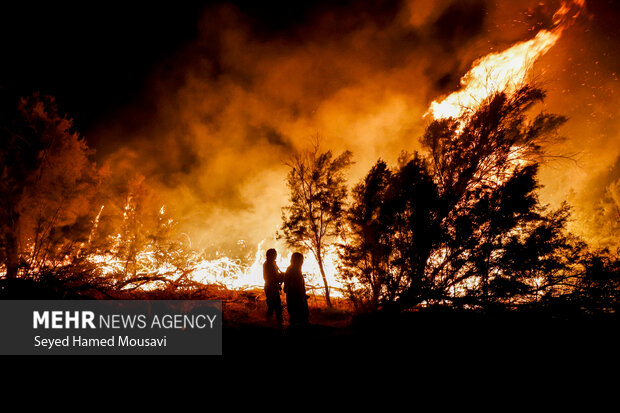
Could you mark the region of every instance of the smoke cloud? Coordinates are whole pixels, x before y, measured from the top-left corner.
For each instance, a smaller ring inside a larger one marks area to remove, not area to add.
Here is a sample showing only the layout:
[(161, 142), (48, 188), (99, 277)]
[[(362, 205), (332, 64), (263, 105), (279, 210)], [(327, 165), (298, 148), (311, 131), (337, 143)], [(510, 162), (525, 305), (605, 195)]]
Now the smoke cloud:
[[(285, 162), (295, 150), (303, 149), (317, 135), (324, 149), (353, 151), (355, 163), (349, 174), (351, 184), (356, 184), (379, 157), (393, 164), (402, 150), (416, 150), (428, 119), (422, 118), (431, 101), (456, 90), (461, 77), (475, 59), (534, 36), (539, 29), (548, 27), (560, 1), (545, 2), (437, 1), (412, 0), (407, 2), (359, 2), (310, 10), (293, 25), (270, 30), (236, 7), (224, 4), (205, 9), (197, 40), (157, 67), (146, 81), (141, 105), (123, 109), (113, 121), (97, 127), (97, 142), (108, 142), (97, 150), (115, 172), (144, 174), (196, 246), (230, 251), (242, 245), (252, 248), (262, 240), (272, 243), (287, 199)], [(617, 78), (618, 68), (617, 48), (618, 30), (607, 9), (614, 6), (601, 1), (588, 3), (588, 9), (549, 52), (534, 66), (534, 76), (549, 92), (543, 109), (570, 117), (561, 132), (567, 139), (557, 153), (575, 153), (579, 161), (552, 161), (542, 170), (543, 200), (555, 206), (567, 198), (575, 208), (575, 231), (593, 237), (585, 219), (609, 186), (618, 180), (619, 151)]]

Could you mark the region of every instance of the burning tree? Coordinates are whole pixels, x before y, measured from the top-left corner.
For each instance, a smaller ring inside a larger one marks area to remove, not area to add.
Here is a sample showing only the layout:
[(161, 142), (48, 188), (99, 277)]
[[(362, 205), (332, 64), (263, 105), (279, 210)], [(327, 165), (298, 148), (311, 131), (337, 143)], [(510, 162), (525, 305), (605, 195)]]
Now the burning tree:
[(326, 303), (331, 306), (329, 287), (324, 267), (324, 256), (326, 248), (331, 244), (341, 235), (342, 227), (342, 218), (348, 191), (346, 186), (345, 171), (352, 162), (352, 152), (346, 151), (335, 158), (331, 151), (320, 152), (318, 142), (312, 149), (293, 156), (288, 165), (290, 169), (287, 179), (287, 184), (290, 191), (290, 204), (283, 209), (282, 235), (291, 247), (311, 251), (317, 261), (324, 284)]
[[(15, 101), (2, 95), (3, 112), (1, 122), (0, 160), (2, 176), (0, 183), (0, 254), (7, 278), (27, 278), (53, 281), (48, 276), (77, 285), (87, 283), (106, 288), (121, 288), (131, 282), (146, 282), (159, 279), (178, 279), (188, 271), (187, 252), (171, 220), (160, 205), (153, 210), (153, 194), (140, 178), (118, 183), (122, 176), (110, 181), (106, 168), (98, 169), (90, 159), (91, 152), (82, 137), (72, 130), (72, 121), (59, 113), (53, 97), (37, 95)], [(117, 194), (116, 186), (125, 188)]]
[(46, 271), (53, 271), (75, 261), (81, 254), (83, 245), (87, 240), (96, 210), (90, 207), (102, 174), (89, 159), (90, 152), (83, 138), (72, 130), (72, 121), (59, 113), (53, 98), (36, 94), (30, 97), (20, 99), (17, 103), (4, 95), (2, 101), (0, 155), (1, 174), (0, 187), (0, 225), (2, 236), (0, 247), (7, 278), (31, 277)]
[(483, 102), (475, 111), (453, 118), (435, 120), (428, 126), (422, 140), (426, 153), (402, 157), (399, 166), (391, 171), (380, 161), (354, 191), (354, 203), (349, 211), (348, 220), (352, 235), (344, 250), (343, 262), (348, 275), (365, 283), (372, 292), (374, 301), (386, 303), (396, 301), (402, 309), (424, 301), (449, 301), (488, 305), (493, 302), (507, 303), (534, 297), (571, 266), (570, 257), (576, 255), (563, 230), (569, 211), (565, 205), (556, 211), (548, 211), (538, 202), (536, 176), (544, 142), (556, 138), (556, 128), (564, 122), (563, 117), (542, 113), (530, 120), (526, 115), (527, 110), (544, 96), (542, 90), (526, 85), (511, 94), (496, 93)]

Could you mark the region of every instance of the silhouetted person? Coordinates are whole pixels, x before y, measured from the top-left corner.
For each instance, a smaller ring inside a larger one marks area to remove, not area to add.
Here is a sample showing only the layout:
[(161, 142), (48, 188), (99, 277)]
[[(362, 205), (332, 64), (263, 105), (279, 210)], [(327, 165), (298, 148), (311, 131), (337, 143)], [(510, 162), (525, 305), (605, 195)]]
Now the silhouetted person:
[(284, 291), (286, 295), (287, 310), (290, 316), (290, 321), (289, 323), (291, 327), (302, 327), (308, 325), (308, 307), (307, 300), (308, 296), (306, 295), (304, 278), (302, 273), (303, 255), (296, 251), (291, 257), (291, 263), (284, 276)]
[(276, 263), (277, 253), (275, 249), (272, 248), (266, 251), (266, 260), (263, 265), (263, 277), (265, 282), (264, 289), (266, 297), (267, 311), (266, 316), (267, 320), (271, 320), (275, 314), (276, 321), (278, 326), (282, 326), (282, 305), (280, 296), (281, 286), (283, 280), (283, 276)]

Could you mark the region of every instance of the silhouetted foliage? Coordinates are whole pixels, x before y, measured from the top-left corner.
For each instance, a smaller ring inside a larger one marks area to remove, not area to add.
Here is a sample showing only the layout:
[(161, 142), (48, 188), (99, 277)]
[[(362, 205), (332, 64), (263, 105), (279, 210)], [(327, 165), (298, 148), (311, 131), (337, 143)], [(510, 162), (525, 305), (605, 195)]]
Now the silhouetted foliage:
[(540, 90), (526, 85), (510, 95), (498, 93), (482, 103), (476, 111), (459, 119), (436, 120), (429, 125), (422, 139), (426, 155), (404, 155), (395, 170), (389, 170), (384, 162), (379, 161), (355, 189), (353, 203), (347, 214), (350, 233), (342, 253), (343, 274), (365, 284), (375, 305), (394, 303), (400, 308), (407, 308), (422, 302), (474, 306), (512, 305), (535, 300), (572, 276), (579, 251), (564, 229), (570, 211), (565, 204), (554, 212), (541, 205), (536, 194), (538, 187), (536, 176), (545, 141), (556, 139), (555, 129), (565, 121), (562, 117), (542, 113), (530, 121), (525, 112), (545, 95)]
[(582, 261), (584, 272), (581, 276), (577, 278), (574, 293), (574, 297), (579, 305), (589, 313), (612, 312), (618, 312), (620, 301), (620, 259), (612, 254), (607, 250), (587, 252)]
[(424, 272), (421, 257), (427, 255), (439, 237), (438, 223), (433, 217), (439, 207), (439, 197), (424, 160), (416, 154), (412, 157), (405, 155), (401, 158), (399, 167), (391, 172), (383, 161), (379, 161), (371, 170), (362, 183), (356, 186), (353, 191), (353, 202), (347, 214), (349, 233), (341, 254), (343, 276), (360, 280), (369, 287), (373, 306), (396, 300), (403, 292), (414, 288), (421, 292), (430, 289), (423, 277), (413, 276)]
[(293, 156), (289, 164), (290, 170), (286, 181), (290, 192), (290, 202), (283, 210), (282, 236), (291, 247), (311, 252), (317, 261), (324, 283), (326, 303), (330, 306), (329, 287), (325, 273), (323, 260), (326, 248), (338, 238), (342, 229), (342, 217), (347, 197), (346, 179), (344, 173), (351, 163), (352, 152), (346, 151), (335, 158), (331, 151), (320, 152), (318, 142), (312, 149)]
[[(387, 300), (393, 301), (398, 289), (394, 286), (399, 284), (392, 258), (394, 251), (391, 218), (385, 215), (386, 193), (393, 177), (385, 162), (379, 160), (369, 172), (365, 179), (352, 190), (352, 204), (346, 213), (346, 219), (349, 229), (346, 243), (341, 246), (340, 254), (341, 264), (340, 272), (343, 278), (349, 280), (358, 280), (368, 287), (368, 298), (376, 309), (380, 302)], [(357, 294), (352, 290), (351, 298), (358, 300)]]

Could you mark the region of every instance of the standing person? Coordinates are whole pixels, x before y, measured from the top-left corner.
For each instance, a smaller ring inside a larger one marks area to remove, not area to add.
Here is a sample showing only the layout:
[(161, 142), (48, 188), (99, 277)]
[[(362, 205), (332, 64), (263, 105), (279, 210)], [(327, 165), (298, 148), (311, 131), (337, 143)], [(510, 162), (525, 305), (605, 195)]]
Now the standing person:
[(284, 276), (284, 291), (286, 295), (287, 310), (290, 316), (290, 327), (302, 327), (309, 325), (308, 316), (308, 307), (307, 300), (308, 296), (306, 295), (304, 278), (302, 273), (303, 255), (298, 252), (294, 252), (291, 257), (291, 263)]
[(276, 263), (277, 253), (275, 249), (272, 248), (266, 251), (266, 260), (263, 265), (263, 277), (265, 282), (264, 289), (266, 298), (267, 308), (266, 318), (269, 321), (275, 316), (278, 327), (282, 327), (282, 305), (280, 296), (281, 286), (283, 280), (283, 276)]

